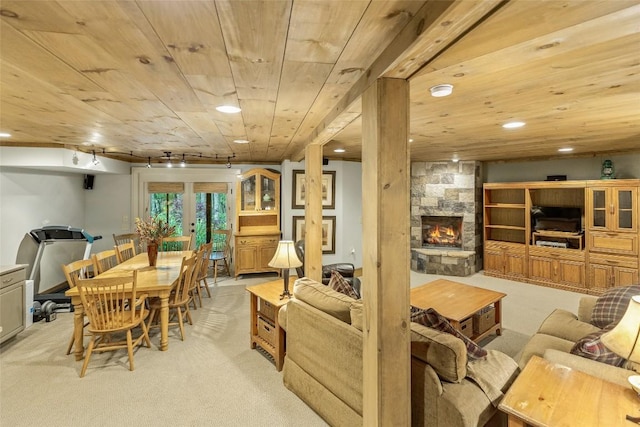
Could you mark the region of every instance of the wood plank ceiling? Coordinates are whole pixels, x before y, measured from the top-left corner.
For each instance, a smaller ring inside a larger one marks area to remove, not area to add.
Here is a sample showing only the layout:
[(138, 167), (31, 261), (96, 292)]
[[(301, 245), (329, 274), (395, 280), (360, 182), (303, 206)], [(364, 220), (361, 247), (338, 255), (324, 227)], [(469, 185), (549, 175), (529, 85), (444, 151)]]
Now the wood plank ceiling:
[[(235, 163), (278, 163), (285, 159), (299, 160), (307, 143), (322, 143), (327, 157), (359, 160), (361, 149), (360, 101), (354, 89), (363, 77), (375, 79), (378, 75), (411, 79), (411, 157), (415, 162), (452, 159), (491, 161), (559, 157), (558, 148), (573, 147), (572, 156), (640, 152), (640, 0), (592, 1), (533, 0), (489, 1), (153, 1), (2, 1), (0, 8), (0, 131), (13, 134), (2, 145), (63, 146), (133, 161), (161, 158), (167, 152), (191, 162), (223, 163), (232, 155)], [(445, 98), (431, 98), (428, 88), (441, 82), (454, 85), (453, 94)], [(389, 53), (413, 27), (419, 28), (416, 42)], [(500, 126), (511, 119), (527, 122), (524, 128), (507, 131)], [(376, 60), (391, 55), (390, 66), (374, 76)], [(237, 114), (219, 113), (214, 107), (233, 104), (243, 110)], [(465, 31), (452, 42), (457, 27)], [(440, 20), (428, 19), (446, 9)], [(344, 154), (333, 153), (334, 148), (345, 148)]]

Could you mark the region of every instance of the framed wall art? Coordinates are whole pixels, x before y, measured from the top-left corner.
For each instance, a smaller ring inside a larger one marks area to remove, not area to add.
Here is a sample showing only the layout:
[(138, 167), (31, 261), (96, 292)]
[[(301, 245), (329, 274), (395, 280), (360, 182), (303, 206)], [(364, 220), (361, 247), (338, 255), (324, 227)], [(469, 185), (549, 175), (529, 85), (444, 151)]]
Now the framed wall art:
[[(336, 216), (323, 216), (322, 223), (322, 254), (335, 254), (335, 238)], [(305, 238), (305, 216), (293, 216), (293, 238), (294, 242)]]
[[(305, 207), (306, 194), (305, 171), (303, 170), (293, 170), (293, 188), (292, 209), (304, 209)], [(322, 175), (322, 205), (323, 209), (335, 209), (335, 181), (336, 171), (324, 171)]]

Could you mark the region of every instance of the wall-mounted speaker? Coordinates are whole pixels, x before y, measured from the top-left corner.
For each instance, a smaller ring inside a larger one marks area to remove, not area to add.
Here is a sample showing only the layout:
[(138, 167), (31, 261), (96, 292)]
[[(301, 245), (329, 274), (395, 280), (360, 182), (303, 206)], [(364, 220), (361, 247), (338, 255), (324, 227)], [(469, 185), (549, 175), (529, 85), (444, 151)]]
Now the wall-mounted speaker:
[(325, 157), (323, 157), (322, 162), (323, 166), (325, 166), (329, 164), (329, 159)]
[(84, 176), (84, 183), (83, 188), (86, 190), (91, 190), (93, 189), (95, 176), (87, 174), (87, 175)]

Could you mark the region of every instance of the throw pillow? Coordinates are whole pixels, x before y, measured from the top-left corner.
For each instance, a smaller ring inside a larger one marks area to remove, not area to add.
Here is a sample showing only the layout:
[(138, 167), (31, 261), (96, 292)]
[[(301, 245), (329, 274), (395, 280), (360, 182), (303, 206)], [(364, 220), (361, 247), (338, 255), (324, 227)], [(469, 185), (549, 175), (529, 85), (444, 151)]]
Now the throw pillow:
[(625, 359), (608, 349), (601, 341), (601, 336), (615, 327), (615, 323), (609, 325), (605, 328), (599, 331), (591, 333), (577, 341), (569, 353), (611, 365), (621, 367), (625, 363)]
[(640, 294), (640, 285), (633, 285), (624, 287), (617, 287), (609, 289), (598, 298), (594, 306), (592, 313), (591, 323), (595, 326), (600, 328), (604, 328), (613, 323), (617, 324), (622, 318), (627, 309), (632, 296)]
[(355, 299), (359, 299), (358, 294), (354, 290), (352, 286), (340, 273), (335, 270), (332, 270), (330, 280), (328, 284), (329, 287), (334, 290), (342, 293), (350, 297)]
[(467, 350), (467, 356), (474, 359), (478, 359), (486, 357), (487, 351), (478, 345), (452, 326), (446, 318), (438, 313), (435, 309), (431, 308), (425, 309), (420, 309), (411, 305), (411, 321), (418, 323), (436, 330), (450, 334), (457, 337), (463, 341)]

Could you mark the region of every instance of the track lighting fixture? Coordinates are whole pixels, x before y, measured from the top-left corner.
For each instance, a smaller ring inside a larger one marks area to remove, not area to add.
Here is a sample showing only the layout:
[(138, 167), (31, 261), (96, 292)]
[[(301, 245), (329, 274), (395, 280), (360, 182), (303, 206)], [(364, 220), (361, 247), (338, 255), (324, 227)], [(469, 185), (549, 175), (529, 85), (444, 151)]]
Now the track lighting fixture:
[(185, 154), (183, 154), (182, 157), (181, 163), (181, 167), (185, 167), (186, 165)]
[(151, 157), (148, 157), (148, 159), (147, 168), (151, 168)]
[(92, 163), (97, 166), (97, 165), (101, 163), (100, 162), (96, 157), (95, 150), (92, 151), (93, 156)]

